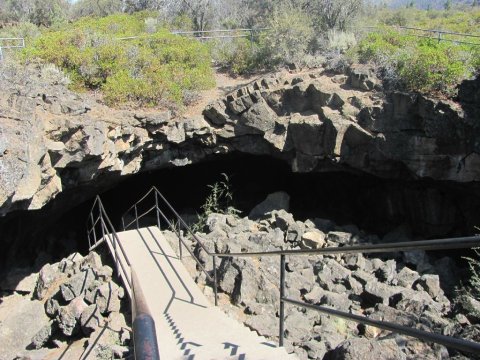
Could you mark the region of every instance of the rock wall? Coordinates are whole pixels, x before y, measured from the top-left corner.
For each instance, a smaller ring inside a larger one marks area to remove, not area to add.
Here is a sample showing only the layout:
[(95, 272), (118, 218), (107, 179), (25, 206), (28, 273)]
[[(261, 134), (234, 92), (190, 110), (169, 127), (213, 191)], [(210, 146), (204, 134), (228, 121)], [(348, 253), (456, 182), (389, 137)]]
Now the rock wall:
[(288, 162), (294, 172), (311, 172), (337, 170), (365, 173), (388, 178), (424, 178), (460, 182), (471, 182), (480, 180), (480, 132), (475, 91), (478, 91), (478, 81), (463, 86), (460, 94), (465, 103), (431, 99), (420, 95), (382, 92), (381, 87), (367, 69), (357, 67), (349, 70), (348, 74), (333, 74), (320, 70), (292, 75), (274, 75), (260, 79), (211, 104), (200, 114), (192, 116), (172, 116), (171, 112), (114, 110), (95, 102), (94, 98), (69, 92), (63, 85), (48, 81), (35, 68), (28, 68), (23, 76), (4, 72), (0, 81), (0, 216), (16, 210), (39, 209), (61, 192), (89, 184), (98, 188), (111, 185), (122, 176), (165, 167), (183, 166), (234, 152), (272, 156)]

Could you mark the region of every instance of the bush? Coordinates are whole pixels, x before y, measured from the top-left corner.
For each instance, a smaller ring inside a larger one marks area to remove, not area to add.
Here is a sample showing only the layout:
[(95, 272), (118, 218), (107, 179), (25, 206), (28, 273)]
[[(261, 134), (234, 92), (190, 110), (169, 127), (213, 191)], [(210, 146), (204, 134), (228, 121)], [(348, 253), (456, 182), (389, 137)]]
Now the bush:
[[(191, 92), (209, 88), (215, 85), (210, 63), (211, 58), (207, 47), (194, 39), (173, 35), (164, 29), (147, 35), (144, 31), (148, 12), (131, 16), (123, 14), (100, 19), (83, 19), (64, 29), (46, 32), (24, 51), (24, 59), (29, 60), (38, 58), (55, 65), (66, 71), (70, 78), (74, 89), (103, 89), (106, 102), (111, 105), (132, 102), (139, 105), (158, 105), (172, 102), (174, 106), (181, 105), (188, 91), (191, 99)], [(116, 36), (141, 36), (135, 39), (120, 41)]]
[(263, 32), (260, 37), (260, 51), (263, 58), (263, 62), (266, 67), (272, 67), (279, 64), (300, 62), (307, 52), (309, 44), (312, 40), (314, 32), (312, 22), (308, 14), (304, 13), (302, 10), (287, 3), (275, 8), (267, 22), (268, 31)]
[(238, 75), (248, 73), (254, 70), (259, 66), (258, 61), (258, 56), (259, 50), (258, 45), (245, 38), (235, 38), (230, 41), (220, 41), (212, 44), (212, 56), (218, 65), (228, 69), (233, 75)]
[(398, 77), (399, 82), (408, 90), (427, 92), (442, 92), (447, 95), (452, 95), (457, 84), (462, 80), (471, 76), (478, 65), (478, 58), (474, 55), (475, 49), (469, 47), (448, 42), (440, 42), (429, 39), (422, 39), (399, 33), (389, 28), (382, 31), (370, 34), (360, 42), (357, 48), (359, 60), (364, 63), (369, 62), (373, 63), (379, 67), (392, 78)]

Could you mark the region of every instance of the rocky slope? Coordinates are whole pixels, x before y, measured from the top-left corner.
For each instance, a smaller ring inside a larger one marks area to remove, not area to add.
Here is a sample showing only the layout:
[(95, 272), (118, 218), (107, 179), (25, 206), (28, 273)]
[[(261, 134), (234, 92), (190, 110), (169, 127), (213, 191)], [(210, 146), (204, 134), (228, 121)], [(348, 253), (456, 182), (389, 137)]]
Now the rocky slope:
[(480, 177), (480, 127), (478, 117), (478, 81), (465, 84), (460, 92), (460, 102), (441, 101), (414, 94), (384, 93), (376, 79), (367, 68), (353, 67), (345, 74), (335, 74), (319, 69), (305, 73), (267, 76), (235, 91), (207, 107), (201, 116), (175, 117), (170, 112), (114, 110), (97, 103), (87, 96), (70, 92), (52, 76), (30, 67), (23, 74), (3, 68), (0, 84), (0, 214), (4, 215), (17, 209), (40, 209), (60, 192), (94, 183), (96, 189), (79, 194), (78, 201), (88, 198), (102, 186), (112, 186), (122, 176), (148, 170), (187, 165), (234, 152), (269, 155), (287, 161), (295, 172), (312, 172), (336, 169), (364, 172), (388, 178), (428, 178), (461, 182), (479, 181)]
[(103, 264), (99, 254), (92, 252), (85, 257), (75, 253), (57, 263), (44, 265), (38, 273), (30, 273), (30, 269), (16, 269), (11, 271), (0, 284), (2, 296), (0, 303), (0, 360), (20, 359), (37, 360), (66, 358), (71, 359), (102, 359), (125, 358), (130, 352), (129, 346), (131, 331), (125, 319), (129, 311), (123, 307), (121, 301), (126, 295), (123, 289), (112, 280), (113, 271), (111, 267)]
[[(453, 260), (447, 257), (433, 257), (422, 251), (367, 256), (357, 255), (292, 256), (286, 258), (286, 296), (293, 299), (334, 308), (374, 319), (395, 322), (402, 325), (452, 336), (480, 340), (479, 302), (467, 294), (459, 296), (454, 289), (459, 283), (460, 273)], [(290, 305), (286, 305), (286, 347), (303, 359), (456, 359), (468, 359), (469, 355), (464, 356), (442, 346), (429, 344), (413, 339)], [(317, 218), (303, 222), (295, 220), (292, 215), (276, 204), (277, 209), (260, 215), (261, 208), (268, 210), (271, 199), (250, 214), (255, 220), (213, 213), (208, 217), (206, 232), (197, 234), (211, 252), (256, 252), (283, 249), (310, 249), (389, 241), (390, 234), (383, 239), (361, 231), (355, 225), (338, 226), (330, 220)], [(260, 334), (275, 339), (278, 335), (279, 277), (279, 256), (269, 257), (223, 259), (218, 266), (218, 275), (221, 306)], [(205, 292), (213, 298), (211, 284), (205, 283), (205, 275), (196, 268), (195, 262), (187, 257), (188, 267)], [(193, 240), (190, 245), (209, 270), (213, 267), (212, 261)], [(164, 231), (173, 246), (178, 246), (178, 241), (173, 233)]]

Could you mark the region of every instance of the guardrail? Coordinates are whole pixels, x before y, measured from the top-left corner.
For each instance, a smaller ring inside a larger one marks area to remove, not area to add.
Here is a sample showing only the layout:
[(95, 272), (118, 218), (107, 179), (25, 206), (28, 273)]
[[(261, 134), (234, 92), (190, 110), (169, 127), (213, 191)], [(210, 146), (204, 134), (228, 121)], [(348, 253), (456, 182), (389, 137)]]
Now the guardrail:
[[(390, 322), (373, 320), (367, 317), (312, 304), (285, 297), (285, 279), (286, 269), (285, 264), (286, 256), (349, 254), (362, 253), (360, 254), (400, 251), (425, 250), (438, 250), (480, 247), (480, 236), (431, 240), (416, 241), (382, 244), (369, 244), (341, 247), (334, 247), (311, 250), (282, 250), (261, 252), (239, 253), (217, 253), (208, 251), (202, 242), (180, 216), (177, 212), (156, 187), (152, 187), (142, 198), (129, 208), (122, 218), (124, 231), (134, 224), (138, 230), (140, 226), (140, 219), (155, 210), (157, 226), (160, 230), (160, 216), (174, 230), (179, 239), (180, 257), (184, 245), (200, 266), (200, 261), (195, 257), (182, 238), (182, 231), (175, 226), (172, 221), (167, 218), (159, 206), (160, 199), (172, 213), (179, 225), (185, 229), (213, 261), (213, 278), (206, 271), (202, 264), (201, 267), (214, 287), (215, 305), (217, 305), (217, 272), (216, 261), (217, 257), (224, 258), (245, 257), (280, 256), (280, 275), (279, 284), (280, 300), (279, 323), (279, 345), (283, 347), (285, 328), (285, 304), (290, 304), (375, 327), (443, 345), (462, 351), (476, 354), (480, 354), (480, 344), (476, 342), (460, 339), (407, 327)], [(147, 199), (153, 193), (155, 204), (139, 215), (138, 210), (139, 205)], [(133, 220), (125, 224), (125, 218), (134, 211)]]
[[(140, 360), (159, 360), (159, 353), (154, 321), (146, 304), (145, 298), (136, 276), (135, 272), (129, 261), (125, 251), (111, 222), (105, 210), (102, 202), (99, 196), (97, 196), (92, 207), (87, 220), (87, 235), (89, 243), (89, 250), (92, 251), (103, 243), (107, 243), (113, 256), (117, 273), (122, 280), (130, 296), (132, 313), (132, 318), (135, 359)], [(127, 269), (120, 259), (118, 248), (126, 263)], [(97, 231), (100, 226), (100, 234), (97, 235)]]
[[(198, 40), (224, 39), (239, 38), (249, 38), (252, 43), (256, 32), (257, 33), (263, 31), (269, 30), (269, 28), (262, 28), (254, 29), (240, 28), (238, 29), (217, 29), (213, 30), (191, 31), (175, 30), (171, 31), (171, 34), (183, 36), (192, 36)], [(142, 35), (140, 36), (133, 36), (117, 38), (117, 40), (132, 40), (137, 39), (148, 38), (152, 35)]]
[[(474, 42), (464, 41), (467, 39), (480, 39), (480, 35), (464, 33), (455, 32), (443, 30), (431, 29), (426, 29), (413, 27), (403, 26), (387, 26), (385, 27), (369, 26), (357, 28), (353, 27), (352, 30), (359, 29), (366, 29), (372, 31), (380, 31), (385, 28), (390, 28), (396, 30), (400, 30), (406, 32), (412, 32), (407, 35), (422, 38), (426, 38), (438, 41), (439, 42), (443, 41), (450, 42), (458, 44), (463, 44), (476, 46), (480, 46), (480, 42)], [(457, 39), (461, 37), (461, 40)], [(455, 37), (457, 38), (450, 38)]]
[[(0, 38), (0, 61), (4, 60), (4, 55), (3, 50), (6, 49), (17, 49), (24, 48), (25, 46), (25, 39), (23, 38), (18, 38), (12, 37), (10, 38)], [(6, 45), (2, 44), (6, 42)]]

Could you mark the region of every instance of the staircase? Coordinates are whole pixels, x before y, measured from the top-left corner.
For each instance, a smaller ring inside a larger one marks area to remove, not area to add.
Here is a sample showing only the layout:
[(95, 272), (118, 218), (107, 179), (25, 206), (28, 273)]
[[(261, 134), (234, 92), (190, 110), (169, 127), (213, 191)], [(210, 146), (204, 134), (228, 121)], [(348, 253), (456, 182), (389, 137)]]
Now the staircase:
[[(157, 227), (146, 227), (117, 233), (119, 242), (124, 249), (130, 265), (135, 271), (146, 302), (155, 323), (160, 358), (169, 360), (182, 359), (188, 360), (235, 359), (298, 359), (292, 354), (288, 354), (283, 347), (279, 347), (229, 317), (216, 307), (210, 304), (193, 280), (178, 257)], [(117, 251), (119, 261), (126, 267), (127, 261), (122, 252)], [(116, 254), (112, 242), (106, 240), (112, 254)]]

